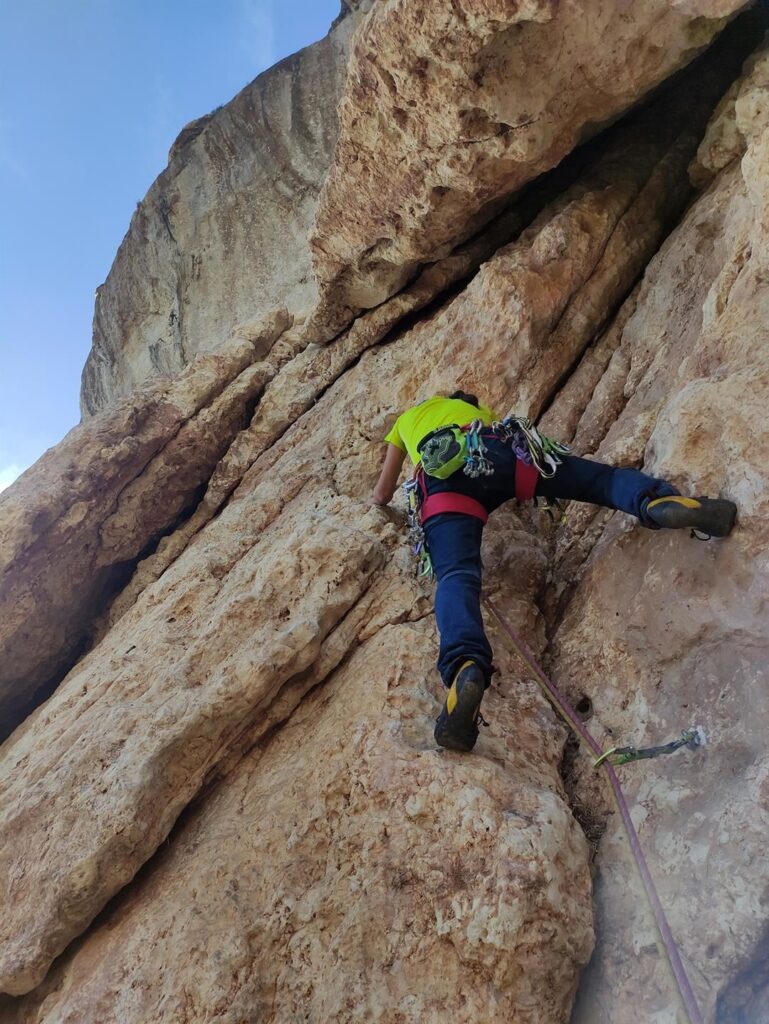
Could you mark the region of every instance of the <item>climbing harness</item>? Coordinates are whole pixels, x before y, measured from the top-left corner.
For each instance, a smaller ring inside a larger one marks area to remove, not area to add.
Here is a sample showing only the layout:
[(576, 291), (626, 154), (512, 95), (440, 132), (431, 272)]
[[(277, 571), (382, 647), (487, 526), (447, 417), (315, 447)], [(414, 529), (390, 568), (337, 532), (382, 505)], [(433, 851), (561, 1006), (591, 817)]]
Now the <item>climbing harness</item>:
[(594, 763), (595, 768), (607, 761), (614, 766), (618, 766), (644, 759), (649, 759), (672, 753), (685, 746), (692, 751), (705, 744), (705, 736), (701, 727), (696, 727), (682, 732), (681, 738), (667, 744), (643, 748), (637, 748), (632, 746), (622, 747), (614, 747), (602, 754)]
[[(539, 665), (529, 647), (501, 614), (492, 600), (484, 594), (483, 603), (508, 636), (521, 660), (531, 671), (549, 701), (578, 737), (598, 758), (597, 763), (605, 769), (629, 842), (637, 866), (690, 1024), (704, 1024), (704, 1020), (679, 953), (650, 872), (618, 778), (609, 755), (635, 748), (622, 748), (604, 752), (561, 692)], [(677, 746), (689, 745), (700, 746), (705, 741), (700, 729), (688, 731), (697, 734), (697, 741), (694, 745), (694, 737), (684, 743), (685, 732), (680, 741), (674, 741)], [(646, 748), (661, 751), (665, 748)]]
[[(510, 416), (487, 427), (479, 418), (463, 426), (452, 424), (433, 431), (420, 441), (418, 449), (421, 459), (412, 478), (403, 485), (407, 508), (409, 543), (416, 560), (416, 576), (432, 578), (432, 565), (422, 525), (431, 517), (446, 512), (456, 512), (476, 517), (485, 524), (489, 513), (480, 501), (455, 491), (446, 491), (428, 494), (424, 474), (444, 480), (460, 470), (471, 479), (494, 475), (494, 466), (489, 458), (484, 438), (495, 437), (511, 445), (516, 456), (515, 495), (518, 502), (523, 503), (534, 499), (538, 477), (552, 477), (561, 461), (560, 456), (569, 452), (567, 446), (544, 435), (527, 418)], [(550, 502), (544, 505), (553, 519)]]
[(478, 518), (485, 524), (488, 519), (488, 512), (480, 502), (470, 496), (454, 492), (442, 492), (430, 495), (427, 494), (422, 471), (418, 467), (413, 477), (404, 483), (403, 488), (406, 500), (409, 545), (416, 560), (416, 576), (432, 578), (433, 574), (432, 562), (426, 542), (423, 525), (430, 517), (446, 512), (457, 512)]

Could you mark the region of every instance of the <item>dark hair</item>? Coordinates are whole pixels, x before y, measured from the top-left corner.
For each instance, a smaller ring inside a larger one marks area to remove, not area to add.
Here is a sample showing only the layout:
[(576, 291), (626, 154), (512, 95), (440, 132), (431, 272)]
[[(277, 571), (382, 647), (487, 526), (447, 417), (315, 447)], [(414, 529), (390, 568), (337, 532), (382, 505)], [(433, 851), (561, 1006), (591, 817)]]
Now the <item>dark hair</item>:
[(448, 397), (451, 399), (457, 399), (465, 402), (478, 408), (480, 407), (478, 398), (474, 395), (465, 392), (461, 390), (457, 390)]

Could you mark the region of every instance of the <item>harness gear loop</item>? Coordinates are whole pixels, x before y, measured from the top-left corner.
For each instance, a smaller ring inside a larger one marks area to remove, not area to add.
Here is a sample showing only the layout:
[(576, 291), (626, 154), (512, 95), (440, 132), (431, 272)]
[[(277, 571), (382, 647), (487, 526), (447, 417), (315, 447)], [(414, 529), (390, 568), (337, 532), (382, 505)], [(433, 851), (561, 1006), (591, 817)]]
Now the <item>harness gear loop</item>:
[(570, 453), (570, 447), (540, 432), (528, 417), (509, 416), (504, 419), (493, 423), (491, 429), (500, 439), (511, 442), (517, 458), (523, 462), (535, 466), (539, 474), (546, 478), (553, 477), (562, 460), (560, 456)]
[(432, 560), (428, 551), (422, 526), (420, 511), (422, 502), (422, 497), (420, 485), (419, 471), (402, 485), (406, 501), (409, 545), (416, 560), (416, 567), (415, 574), (419, 577), (425, 577), (432, 578), (433, 574)]
[(464, 474), (471, 478), (494, 475), (494, 466), (487, 457), (487, 449), (483, 442), (481, 432), (484, 427), (482, 420), (476, 419), (466, 427), (462, 428), (465, 432), (466, 446), (465, 464), (463, 470)]
[[(618, 778), (609, 759), (604, 759), (602, 765), (609, 780), (617, 808), (621, 816), (632, 852), (650, 905), (690, 1024), (704, 1024), (704, 1020), (673, 936), (649, 869)], [(501, 614), (494, 603), (488, 596), (483, 596), (483, 603), (498, 622), (511, 641), (519, 657), (534, 675), (543, 692), (558, 713), (575, 732), (580, 740), (601, 759), (604, 752), (561, 692), (540, 666), (528, 646)]]

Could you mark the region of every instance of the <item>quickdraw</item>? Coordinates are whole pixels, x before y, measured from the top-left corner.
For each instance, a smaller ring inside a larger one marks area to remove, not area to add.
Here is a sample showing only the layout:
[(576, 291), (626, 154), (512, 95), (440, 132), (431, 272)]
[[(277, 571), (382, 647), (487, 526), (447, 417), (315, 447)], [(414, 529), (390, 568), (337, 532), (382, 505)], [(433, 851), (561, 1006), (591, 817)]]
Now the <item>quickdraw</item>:
[(517, 458), (528, 465), (533, 465), (542, 477), (551, 478), (561, 463), (561, 456), (571, 452), (568, 446), (545, 435), (526, 417), (509, 416), (486, 427), (479, 418), (465, 428), (467, 451), (463, 472), (471, 478), (493, 474), (494, 468), (487, 456), (487, 450), (483, 442), (483, 436), (493, 436), (510, 443)]
[(483, 442), (481, 432), (485, 426), (480, 419), (476, 419), (465, 429), (466, 445), (465, 464), (463, 468), (464, 475), (476, 479), (481, 476), (489, 476), (494, 474), (494, 467), (487, 455), (487, 449)]
[(413, 477), (404, 483), (403, 489), (406, 500), (408, 531), (408, 541), (416, 561), (416, 576), (421, 577), (433, 578), (433, 567), (421, 522), (420, 509), (422, 502), (422, 495), (419, 475), (417, 471)]
[(557, 466), (561, 464), (561, 456), (570, 453), (570, 447), (547, 436), (539, 431), (532, 421), (524, 417), (509, 416), (501, 421), (494, 422), (491, 427), (491, 431), (502, 440), (511, 442), (517, 458), (536, 467), (541, 476), (548, 478), (554, 476)]
[(705, 745), (705, 735), (702, 727), (696, 727), (682, 732), (681, 738), (667, 744), (643, 748), (637, 748), (632, 746), (622, 747), (614, 747), (604, 752), (593, 764), (596, 768), (606, 762), (618, 766), (644, 759), (649, 759), (674, 752), (683, 747), (693, 750)]
[[(663, 945), (690, 1024), (704, 1024), (704, 1020), (647, 864), (629, 808), (613, 765), (563, 694), (540, 666), (529, 647), (517, 633), (488, 596), (484, 596), (482, 601), (512, 642), (514, 648), (524, 664), (530, 669), (544, 694), (556, 710), (577, 735), (580, 740), (596, 754), (607, 775), (649, 903), (653, 912)], [(697, 747), (703, 744), (698, 730), (689, 730), (698, 733)]]

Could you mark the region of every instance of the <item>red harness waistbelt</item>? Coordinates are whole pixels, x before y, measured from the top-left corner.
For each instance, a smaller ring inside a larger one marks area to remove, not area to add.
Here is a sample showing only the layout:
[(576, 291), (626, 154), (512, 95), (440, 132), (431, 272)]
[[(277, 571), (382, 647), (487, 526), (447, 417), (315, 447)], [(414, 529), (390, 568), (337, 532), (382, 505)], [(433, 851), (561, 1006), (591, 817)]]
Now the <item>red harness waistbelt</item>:
[[(489, 514), (482, 503), (471, 497), (460, 493), (448, 491), (430, 495), (426, 493), (423, 471), (420, 466), (419, 472), (421, 476), (420, 484), (423, 494), (420, 515), (421, 523), (436, 515), (447, 512), (459, 513), (476, 517), (486, 524)], [(518, 459), (515, 468), (515, 495), (519, 503), (533, 499), (539, 474), (535, 466)]]
[(421, 507), (421, 521), (424, 522), (436, 515), (447, 512), (460, 513), (478, 518), (485, 524), (488, 519), (488, 512), (480, 502), (469, 496), (454, 492), (441, 492), (424, 497)]

